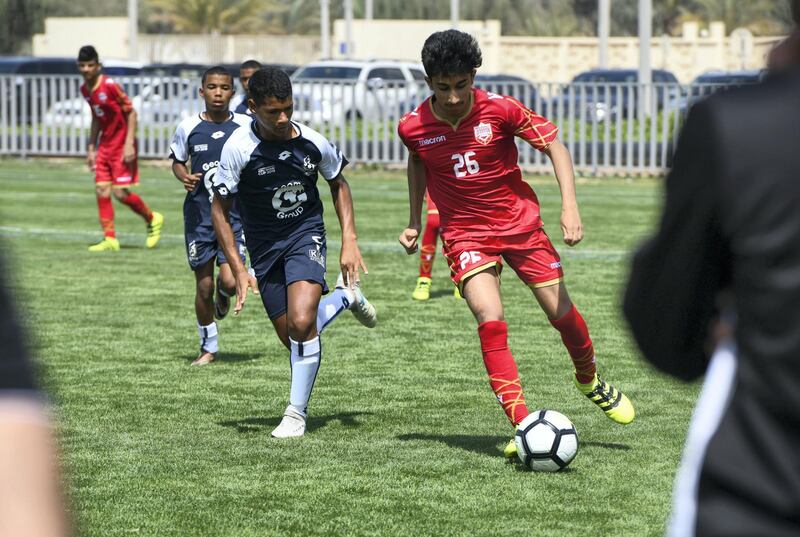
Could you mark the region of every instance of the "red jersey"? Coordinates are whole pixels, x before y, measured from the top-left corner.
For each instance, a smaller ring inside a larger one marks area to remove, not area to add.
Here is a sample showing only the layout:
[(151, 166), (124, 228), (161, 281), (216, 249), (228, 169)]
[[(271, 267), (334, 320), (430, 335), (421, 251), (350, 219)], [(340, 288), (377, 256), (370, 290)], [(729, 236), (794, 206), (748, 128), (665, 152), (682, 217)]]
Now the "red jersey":
[(85, 84), (81, 85), (81, 92), (91, 109), (92, 114), (99, 122), (101, 131), (100, 142), (106, 150), (122, 150), (127, 133), (127, 115), (133, 108), (129, 98), (118, 84), (105, 75), (100, 75), (100, 80), (98, 85), (91, 93)]
[(542, 152), (557, 138), (557, 127), (513, 98), (473, 89), (472, 94), (473, 105), (468, 113), (455, 127), (434, 114), (431, 96), (415, 110), (404, 116), (399, 123), (397, 132), (410, 152), (418, 154), (425, 166), (428, 192), (439, 210), (443, 238), (449, 241), (477, 235), (515, 235), (542, 227), (538, 200), (532, 188), (522, 180), (515, 137), (520, 137)]

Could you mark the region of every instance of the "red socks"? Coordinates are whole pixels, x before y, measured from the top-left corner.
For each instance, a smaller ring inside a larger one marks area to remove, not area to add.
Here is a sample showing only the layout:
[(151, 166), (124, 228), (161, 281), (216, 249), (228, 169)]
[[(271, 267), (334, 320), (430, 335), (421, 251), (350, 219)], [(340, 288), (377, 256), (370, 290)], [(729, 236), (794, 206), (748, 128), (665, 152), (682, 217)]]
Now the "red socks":
[(507, 325), (505, 321), (489, 321), (479, 325), (478, 330), (483, 356), (484, 363), (489, 377), (491, 386), (512, 425), (516, 425), (528, 415), (528, 411), (524, 398), (516, 364), (507, 343)]
[(97, 203), (100, 223), (105, 237), (111, 238), (115, 238), (114, 211), (112, 201), (110, 197), (103, 197), (97, 196)]
[(436, 246), (440, 223), (439, 217), (439, 213), (428, 213), (420, 250), (420, 271), (419, 276), (431, 278), (433, 260), (435, 256)]
[(591, 381), (596, 373), (594, 350), (585, 321), (574, 306), (562, 317), (549, 322), (560, 332), (562, 340), (570, 355), (576, 372), (576, 377), (579, 382), (585, 384)]
[(128, 206), (135, 212), (144, 218), (147, 223), (150, 223), (153, 217), (152, 212), (143, 200), (137, 194), (130, 192), (125, 198), (121, 200), (122, 203)]

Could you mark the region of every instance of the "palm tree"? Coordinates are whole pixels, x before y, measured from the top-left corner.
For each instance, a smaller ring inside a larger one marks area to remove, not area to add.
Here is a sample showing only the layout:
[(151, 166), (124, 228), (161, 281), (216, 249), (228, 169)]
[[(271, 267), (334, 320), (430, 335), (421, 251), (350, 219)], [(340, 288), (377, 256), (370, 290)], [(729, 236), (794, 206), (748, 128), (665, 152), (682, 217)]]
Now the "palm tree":
[(184, 0), (180, 2), (173, 0), (148, 0), (149, 7), (154, 8), (152, 17), (161, 22), (165, 22), (178, 32), (203, 34), (210, 33), (246, 33), (254, 31), (263, 32), (270, 29), (265, 27), (265, 21), (259, 16), (264, 12), (273, 12), (283, 9), (278, 1), (250, 0)]

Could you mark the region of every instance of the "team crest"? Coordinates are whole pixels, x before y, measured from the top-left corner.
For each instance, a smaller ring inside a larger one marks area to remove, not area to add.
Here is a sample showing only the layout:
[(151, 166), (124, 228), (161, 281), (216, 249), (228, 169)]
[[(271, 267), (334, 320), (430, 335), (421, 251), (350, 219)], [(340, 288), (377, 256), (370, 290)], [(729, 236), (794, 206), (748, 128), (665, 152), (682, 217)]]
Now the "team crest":
[(483, 145), (488, 145), (492, 141), (493, 137), (492, 129), (491, 124), (482, 122), (474, 127), (474, 135), (476, 141)]
[(107, 101), (107, 97), (106, 93), (102, 92), (99, 92), (98, 94), (98, 98), (101, 102), (105, 102)]

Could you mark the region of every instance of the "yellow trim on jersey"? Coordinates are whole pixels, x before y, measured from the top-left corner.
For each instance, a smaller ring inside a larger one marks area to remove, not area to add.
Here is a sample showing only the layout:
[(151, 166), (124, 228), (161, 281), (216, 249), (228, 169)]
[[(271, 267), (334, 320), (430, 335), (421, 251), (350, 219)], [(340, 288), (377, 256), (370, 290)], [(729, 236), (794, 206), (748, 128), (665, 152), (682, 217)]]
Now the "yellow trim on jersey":
[(532, 289), (547, 287), (551, 286), (556, 285), (564, 281), (563, 276), (558, 278), (554, 279), (543, 282), (533, 283), (526, 284)]
[(452, 127), (453, 131), (457, 131), (458, 128), (462, 120), (469, 116), (473, 108), (474, 104), (474, 88), (470, 93), (470, 103), (468, 108), (466, 112), (462, 117), (457, 120), (455, 124), (437, 114), (433, 105), (433, 97), (428, 99), (429, 107), (434, 117), (438, 120), (447, 124)]

